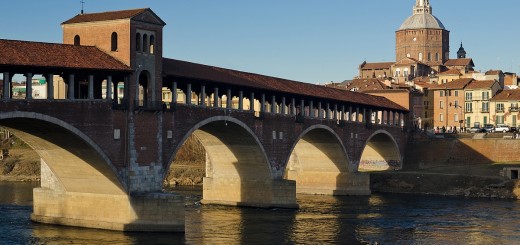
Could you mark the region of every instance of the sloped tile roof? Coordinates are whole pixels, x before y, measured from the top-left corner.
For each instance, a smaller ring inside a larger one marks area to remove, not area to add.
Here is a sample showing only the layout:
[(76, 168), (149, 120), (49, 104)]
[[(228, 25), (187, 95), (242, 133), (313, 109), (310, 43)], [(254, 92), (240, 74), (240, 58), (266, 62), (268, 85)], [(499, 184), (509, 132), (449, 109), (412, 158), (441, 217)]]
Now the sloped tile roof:
[(500, 70), (490, 70), (486, 72), (485, 75), (500, 75), (501, 72), (502, 74), (502, 71)]
[(468, 89), (481, 89), (490, 88), (497, 82), (494, 80), (474, 80), (465, 88)]
[(446, 61), (444, 65), (447, 66), (474, 66), (474, 64), (471, 58), (461, 58), (459, 59), (450, 59), (447, 61)]
[(361, 69), (366, 70), (371, 70), (386, 69), (390, 69), (394, 62), (380, 62), (378, 63), (367, 63), (360, 65)]
[(385, 98), (381, 97), (352, 92), (345, 90), (332, 88), (306, 83), (273, 77), (251, 73), (210, 66), (183, 61), (165, 58), (163, 61), (163, 75), (168, 76), (181, 77), (190, 79), (228, 84), (255, 89), (259, 89), (269, 91), (275, 91), (285, 93), (333, 100), (372, 106), (381, 107), (403, 111), (408, 111), (405, 108)]
[(517, 89), (513, 90), (503, 90), (499, 93), (494, 96), (491, 100), (494, 101), (520, 101), (520, 89)]
[(376, 78), (372, 78), (370, 79), (355, 79), (344, 89), (351, 91), (356, 88), (357, 88), (357, 92), (361, 92), (377, 90), (384, 90), (389, 88), (382, 82), (378, 79)]
[(461, 75), (460, 70), (454, 69), (450, 69), (448, 70), (437, 74), (440, 75)]
[(62, 23), (63, 24), (68, 24), (88, 22), (102, 21), (115, 20), (126, 19), (130, 19), (144, 13), (148, 11), (154, 15), (162, 24), (165, 24), (151, 9), (147, 8), (142, 8), (140, 9), (125, 10), (117, 11), (111, 11), (107, 12), (93, 13), (79, 14), (72, 18)]
[(462, 79), (458, 79), (451, 81), (453, 82), (448, 82), (443, 84), (439, 84), (435, 86), (430, 88), (431, 89), (464, 89), (469, 83), (473, 81), (473, 79), (471, 78), (460, 78)]
[(130, 68), (121, 62), (95, 47), (91, 46), (78, 46), (63, 44), (44, 43), (13, 40), (6, 40), (0, 39), (0, 66), (42, 67), (47, 68), (89, 69), (104, 70), (131, 71)]

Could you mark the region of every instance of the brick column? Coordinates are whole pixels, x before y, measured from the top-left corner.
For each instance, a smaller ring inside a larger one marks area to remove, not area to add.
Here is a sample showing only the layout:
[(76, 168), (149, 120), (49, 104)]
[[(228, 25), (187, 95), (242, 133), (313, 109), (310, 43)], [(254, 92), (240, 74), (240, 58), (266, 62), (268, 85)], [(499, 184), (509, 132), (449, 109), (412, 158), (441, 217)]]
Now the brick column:
[(93, 75), (89, 75), (88, 78), (88, 98), (89, 100), (93, 100), (94, 98), (94, 77)]
[(68, 81), (68, 98), (69, 100), (73, 100), (75, 99), (74, 92), (75, 79), (74, 74), (69, 74)]
[(113, 84), (112, 80), (112, 76), (107, 76), (106, 81), (106, 94), (105, 99), (110, 102), (111, 100), (112, 102), (112, 88)]
[(191, 101), (192, 94), (191, 83), (188, 83), (187, 86), (185, 100), (186, 105), (190, 105), (192, 104)]
[(32, 99), (32, 80), (33, 74), (31, 73), (26, 73), (26, 99)]
[(45, 78), (46, 78), (47, 86), (47, 99), (50, 100), (54, 100), (54, 79), (53, 81), (54, 74), (47, 74)]
[(7, 100), (11, 98), (10, 93), (11, 95), (11, 77), (9, 72), (4, 72), (3, 75), (4, 84), (3, 85), (3, 100)]

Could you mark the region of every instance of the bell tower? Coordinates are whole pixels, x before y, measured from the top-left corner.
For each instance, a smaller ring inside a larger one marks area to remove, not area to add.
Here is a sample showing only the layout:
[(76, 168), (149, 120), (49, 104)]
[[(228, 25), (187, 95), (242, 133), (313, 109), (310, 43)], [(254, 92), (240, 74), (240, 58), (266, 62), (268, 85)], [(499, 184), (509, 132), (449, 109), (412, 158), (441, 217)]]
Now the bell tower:
[(63, 33), (63, 43), (73, 45), (94, 46), (117, 59), (131, 68), (134, 72), (128, 79), (129, 90), (128, 98), (132, 101), (131, 105), (137, 107), (146, 107), (155, 106), (156, 102), (161, 100), (162, 78), (162, 46), (163, 28), (166, 24), (149, 8), (128, 10), (94, 13), (82, 13), (62, 23)]

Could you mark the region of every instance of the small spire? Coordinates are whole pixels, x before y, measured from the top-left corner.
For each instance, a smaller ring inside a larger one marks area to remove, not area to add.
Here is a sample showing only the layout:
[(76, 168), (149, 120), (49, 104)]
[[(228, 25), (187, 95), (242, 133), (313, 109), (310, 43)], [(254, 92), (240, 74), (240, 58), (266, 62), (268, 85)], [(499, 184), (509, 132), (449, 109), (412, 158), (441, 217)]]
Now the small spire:
[(457, 53), (457, 58), (466, 58), (466, 52), (464, 48), (463, 49), (463, 45), (461, 41), (461, 45)]
[(86, 3), (82, 0), (80, 0), (81, 8), (81, 14), (84, 14), (84, 3)]

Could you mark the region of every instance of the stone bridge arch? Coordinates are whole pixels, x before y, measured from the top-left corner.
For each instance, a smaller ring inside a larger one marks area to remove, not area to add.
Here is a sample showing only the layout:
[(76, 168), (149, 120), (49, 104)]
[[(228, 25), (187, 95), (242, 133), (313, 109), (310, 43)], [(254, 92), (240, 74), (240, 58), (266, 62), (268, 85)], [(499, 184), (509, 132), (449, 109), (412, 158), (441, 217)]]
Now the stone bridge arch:
[(399, 145), (392, 134), (385, 130), (377, 130), (366, 140), (360, 160), (359, 169), (357, 170), (364, 172), (375, 171), (396, 170), (401, 169), (403, 160)]
[(38, 113), (30, 112), (16, 111), (7, 113), (0, 113), (0, 125), (7, 128), (36, 151), (41, 158), (42, 164), (42, 174), (41, 183), (42, 187), (70, 192), (116, 194), (120, 195), (126, 193), (126, 186), (108, 157), (103, 151), (93, 140), (78, 129), (70, 124), (54, 117)]
[(257, 136), (246, 124), (235, 118), (228, 116), (215, 116), (201, 121), (193, 126), (182, 138), (169, 160), (168, 165), (172, 163), (178, 151), (189, 136), (193, 135), (200, 141), (206, 152), (206, 167), (203, 185), (203, 204), (216, 204), (261, 207), (297, 207), (293, 182), (274, 179), (265, 149)]
[(367, 194), (371, 192), (363, 184), (368, 180), (365, 178), (359, 178), (352, 170), (345, 146), (339, 135), (329, 127), (324, 125), (313, 125), (302, 132), (293, 144), (287, 163), (284, 176), (287, 179), (296, 181), (297, 193), (316, 194), (348, 195)]

